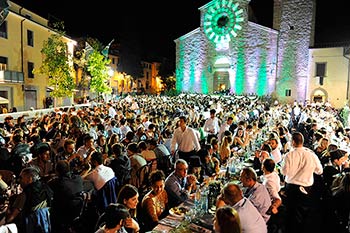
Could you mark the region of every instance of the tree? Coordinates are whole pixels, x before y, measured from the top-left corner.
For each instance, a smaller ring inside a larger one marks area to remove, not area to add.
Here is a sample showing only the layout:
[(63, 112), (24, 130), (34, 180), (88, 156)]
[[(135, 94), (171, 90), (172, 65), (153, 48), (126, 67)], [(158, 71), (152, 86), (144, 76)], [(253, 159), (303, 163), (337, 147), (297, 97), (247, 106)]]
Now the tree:
[(54, 88), (50, 94), (50, 95), (54, 97), (71, 97), (73, 94), (73, 90), (75, 86), (74, 80), (72, 75), (74, 71), (73, 72), (73, 67), (69, 63), (69, 56), (71, 56), (68, 52), (66, 43), (62, 39), (64, 33), (56, 33), (49, 36), (48, 40), (44, 40), (43, 47), (41, 50), (43, 57), (42, 65), (38, 69), (34, 69), (33, 73), (38, 73), (46, 75), (49, 77), (48, 85)]
[(110, 93), (113, 91), (112, 90), (109, 84), (109, 78), (110, 80), (108, 64), (112, 61), (110, 60), (105, 58), (99, 51), (95, 50), (89, 55), (87, 63), (88, 68), (87, 68), (91, 76), (90, 86), (90, 90), (99, 94), (104, 93)]

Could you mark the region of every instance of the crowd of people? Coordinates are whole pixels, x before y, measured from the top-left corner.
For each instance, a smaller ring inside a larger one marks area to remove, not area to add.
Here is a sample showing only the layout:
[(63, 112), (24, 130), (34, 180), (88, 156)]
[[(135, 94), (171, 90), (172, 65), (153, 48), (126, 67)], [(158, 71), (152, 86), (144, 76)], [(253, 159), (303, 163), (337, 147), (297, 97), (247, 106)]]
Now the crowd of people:
[[(347, 199), (350, 195), (348, 153), (350, 146), (350, 128), (340, 111), (327, 104), (306, 103), (282, 104), (276, 102), (266, 102), (256, 97), (214, 96), (199, 94), (182, 94), (178, 96), (130, 96), (108, 103), (92, 103), (90, 107), (63, 109), (58, 108), (49, 113), (33, 119), (27, 119), (23, 116), (15, 119), (9, 115), (0, 124), (0, 182), (2, 191), (1, 202), (3, 209), (1, 213), (1, 227), (15, 224), (20, 233), (35, 232), (99, 232), (149, 232), (169, 213), (169, 209), (195, 197), (195, 192), (208, 180), (217, 178), (233, 159), (240, 164), (236, 170), (236, 180), (226, 180), (217, 199), (213, 228), (215, 232), (275, 233), (330, 232), (348, 232), (350, 204)], [(248, 158), (252, 158), (251, 166), (244, 165)]]

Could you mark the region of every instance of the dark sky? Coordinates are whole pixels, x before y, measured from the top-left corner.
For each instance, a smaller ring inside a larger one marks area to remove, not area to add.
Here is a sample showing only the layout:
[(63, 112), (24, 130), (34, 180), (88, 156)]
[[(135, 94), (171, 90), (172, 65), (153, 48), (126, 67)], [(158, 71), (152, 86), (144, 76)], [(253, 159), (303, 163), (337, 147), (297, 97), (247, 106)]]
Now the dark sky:
[[(12, 1), (23, 6), (44, 17), (47, 18), (49, 13), (64, 21), (66, 33), (72, 37), (89, 36), (99, 39), (102, 43), (107, 44), (110, 40), (114, 38), (118, 39), (121, 34), (129, 35), (139, 39), (142, 49), (150, 53), (155, 53), (161, 56), (175, 56), (175, 39), (199, 27), (199, 12), (198, 8), (211, 1), (209, 0), (153, 0), (145, 1), (141, 0), (137, 1), (123, 0), (100, 0), (96, 1), (82, 0), (14, 0)], [(252, 2), (257, 2), (258, 9), (263, 9), (270, 8), (264, 17), (260, 17), (263, 24), (269, 24), (265, 21), (272, 21), (272, 0), (252, 0)]]
[[(100, 0), (96, 1), (80, 0), (12, 0), (16, 3), (23, 6), (44, 17), (47, 18), (49, 13), (62, 20), (65, 24), (67, 34), (73, 37), (89, 36), (96, 38), (104, 44), (108, 44), (113, 38), (117, 39), (122, 35), (137, 38), (140, 43), (141, 48), (147, 53), (157, 56), (163, 56), (174, 60), (175, 54), (175, 39), (199, 27), (199, 7), (204, 5), (211, 0), (150, 0), (146, 1), (140, 0), (136, 1), (124, 0)], [(347, 14), (345, 4), (346, 0), (333, 0), (330, 2), (326, 0), (318, 0), (316, 28), (316, 41), (321, 41), (325, 38), (332, 41), (345, 40), (350, 40), (345, 37), (350, 35), (350, 21), (345, 18)], [(251, 4), (254, 8), (257, 19), (260, 24), (271, 27), (272, 21), (272, 16), (273, 0), (251, 0)], [(345, 27), (347, 31), (341, 29)]]

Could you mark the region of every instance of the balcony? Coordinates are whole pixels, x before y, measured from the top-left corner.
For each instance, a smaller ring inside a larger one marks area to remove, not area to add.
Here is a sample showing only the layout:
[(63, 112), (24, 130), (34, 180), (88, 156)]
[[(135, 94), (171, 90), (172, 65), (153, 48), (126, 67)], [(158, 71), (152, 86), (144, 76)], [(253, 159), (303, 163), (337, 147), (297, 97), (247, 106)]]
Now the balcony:
[(23, 72), (12, 71), (6, 70), (0, 70), (0, 83), (24, 83), (24, 76)]

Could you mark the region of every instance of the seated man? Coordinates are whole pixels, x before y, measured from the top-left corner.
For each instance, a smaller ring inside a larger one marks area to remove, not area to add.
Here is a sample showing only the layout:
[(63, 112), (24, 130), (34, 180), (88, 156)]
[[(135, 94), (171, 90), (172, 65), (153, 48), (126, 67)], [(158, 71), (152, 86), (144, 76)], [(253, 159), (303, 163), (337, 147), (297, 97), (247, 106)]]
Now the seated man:
[(57, 178), (50, 181), (49, 184), (54, 193), (54, 197), (52, 205), (51, 214), (52, 221), (54, 230), (64, 229), (64, 225), (70, 224), (73, 220), (73, 219), (79, 215), (82, 205), (82, 198), (79, 196), (83, 190), (83, 181), (80, 175), (75, 175), (71, 173), (69, 163), (65, 160), (61, 160), (57, 162), (56, 169)]
[(158, 144), (156, 140), (154, 139), (152, 139), (148, 141), (150, 150), (153, 150), (156, 155), (157, 161), (157, 168), (161, 170), (167, 175), (171, 172), (170, 170), (172, 166), (171, 165), (171, 156), (169, 151), (165, 145), (163, 144)]
[(84, 178), (82, 179), (93, 182), (94, 190), (92, 190), (92, 198), (91, 196), (92, 201), (96, 206), (97, 209), (101, 214), (107, 206), (109, 204), (117, 200), (117, 192), (119, 185), (117, 178), (116, 179), (115, 174), (111, 168), (103, 165), (103, 157), (102, 153), (96, 151), (92, 153), (90, 162), (93, 168), (91, 169), (81, 176)]
[(19, 228), (19, 232), (23, 232), (26, 228), (25, 219), (29, 217), (31, 214), (40, 209), (43, 209), (50, 206), (53, 195), (52, 190), (45, 184), (41, 182), (38, 169), (31, 167), (27, 167), (22, 170), (19, 176), (19, 181), (22, 188), (23, 192), (16, 196), (15, 200), (12, 205), (8, 208), (6, 216), (6, 222), (9, 223), (15, 222), (18, 228)]
[(42, 179), (49, 180), (54, 173), (53, 165), (50, 159), (50, 156), (51, 150), (49, 146), (50, 145), (44, 144), (38, 148), (37, 151), (38, 154), (37, 157), (31, 160), (28, 165), (30, 166), (37, 167), (39, 170), (39, 174)]
[(267, 233), (267, 226), (264, 220), (261, 215), (258, 211), (250, 201), (250, 200), (244, 197), (242, 192), (239, 187), (239, 186), (231, 182), (230, 182), (225, 185), (221, 191), (221, 193), (218, 198), (216, 206), (217, 209), (223, 206), (228, 205), (233, 207), (238, 213), (241, 222), (242, 232), (257, 233)]
[(120, 143), (116, 143), (112, 145), (113, 160), (112, 158), (108, 166), (112, 168), (114, 172), (116, 177), (117, 177), (120, 184), (121, 185), (127, 184), (130, 179), (131, 165), (130, 158), (123, 154), (123, 145)]
[(268, 219), (269, 221), (270, 215), (266, 214), (266, 213), (269, 209), (271, 205), (271, 199), (269, 194), (268, 191), (264, 185), (258, 182), (257, 181), (257, 176), (255, 172), (252, 168), (248, 167), (244, 167), (246, 168), (243, 168), (240, 175), (240, 179), (243, 185), (243, 186), (247, 188), (244, 194), (244, 196), (248, 198), (257, 209), (267, 223)]
[(93, 167), (84, 173), (86, 174), (82, 174), (83, 179), (91, 181), (93, 183), (95, 190), (99, 190), (110, 180), (115, 177), (115, 173), (113, 172), (112, 168), (103, 165), (103, 157), (102, 153), (96, 151), (92, 153), (90, 162), (92, 166)]
[(174, 171), (166, 178), (165, 183), (165, 189), (168, 194), (169, 200), (169, 208), (171, 208), (178, 205), (189, 198), (190, 194), (198, 188), (196, 186), (197, 180), (194, 175), (187, 175), (188, 165), (186, 161), (182, 159), (178, 159), (175, 163), (175, 171)]

